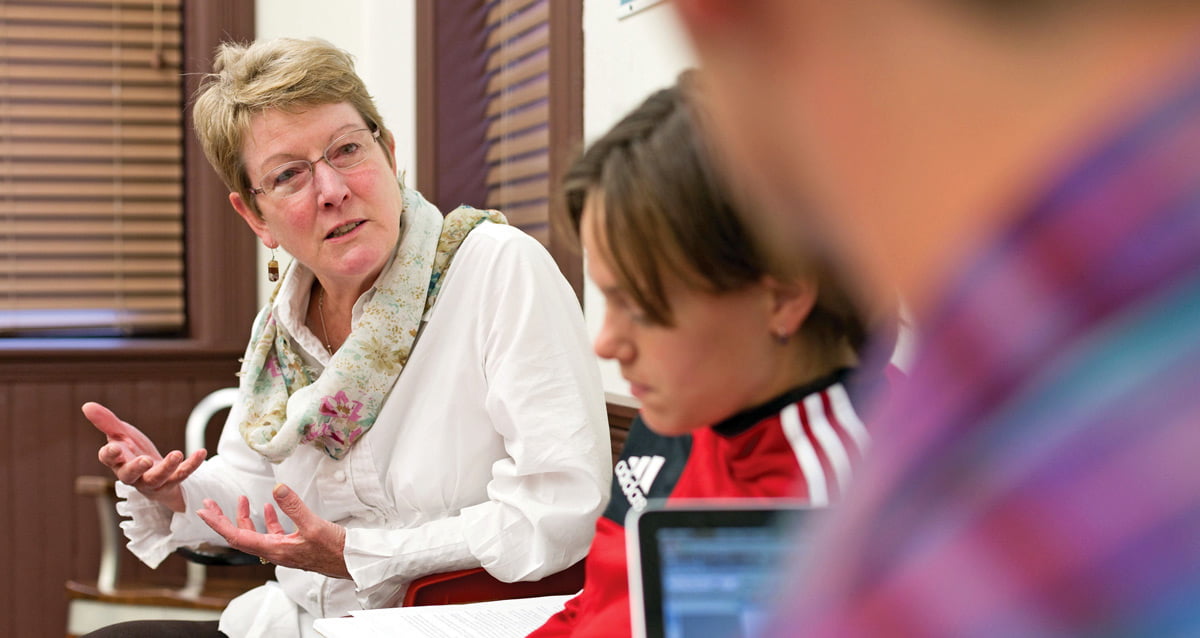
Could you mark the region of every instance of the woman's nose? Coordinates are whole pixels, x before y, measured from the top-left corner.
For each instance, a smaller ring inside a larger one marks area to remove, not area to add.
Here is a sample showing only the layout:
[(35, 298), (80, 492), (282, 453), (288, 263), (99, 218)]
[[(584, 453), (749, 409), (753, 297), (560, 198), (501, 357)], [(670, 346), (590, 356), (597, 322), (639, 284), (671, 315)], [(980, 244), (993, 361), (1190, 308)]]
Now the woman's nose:
[(319, 206), (336, 206), (345, 200), (349, 195), (349, 189), (344, 175), (337, 170), (322, 158), (312, 165), (313, 177), (313, 184), (316, 190)]

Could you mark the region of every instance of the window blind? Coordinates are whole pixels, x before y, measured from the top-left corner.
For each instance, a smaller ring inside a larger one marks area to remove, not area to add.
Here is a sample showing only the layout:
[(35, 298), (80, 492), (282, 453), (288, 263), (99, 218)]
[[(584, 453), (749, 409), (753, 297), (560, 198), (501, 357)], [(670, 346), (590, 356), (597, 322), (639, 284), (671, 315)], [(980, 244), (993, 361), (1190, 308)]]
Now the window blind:
[(184, 327), (183, 170), (181, 51), (181, 0), (0, 0), (0, 336), (148, 334), (179, 332)]
[(492, 0), (489, 4), (485, 27), (487, 146), (487, 206), (503, 211), (511, 223), (546, 244), (550, 242), (549, 211), (551, 190), (550, 81), (550, 0)]

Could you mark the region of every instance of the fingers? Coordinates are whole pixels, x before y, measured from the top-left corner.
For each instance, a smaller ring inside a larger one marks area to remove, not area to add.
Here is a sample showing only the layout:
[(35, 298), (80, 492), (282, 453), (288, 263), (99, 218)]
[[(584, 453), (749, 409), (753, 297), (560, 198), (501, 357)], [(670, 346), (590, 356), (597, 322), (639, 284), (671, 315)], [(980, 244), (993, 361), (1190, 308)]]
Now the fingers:
[[(176, 450), (169, 453), (157, 463), (152, 463), (150, 467), (145, 469), (140, 477), (141, 485), (149, 489), (156, 490), (160, 488), (171, 480), (177, 469), (184, 460), (183, 454)], [(141, 461), (148, 460), (148, 457), (141, 457), (135, 460), (141, 465)]]
[(216, 501), (209, 499), (203, 499), (203, 508), (197, 511), (197, 516), (227, 540), (232, 542), (238, 538), (247, 536), (239, 532), (248, 532), (252, 535), (257, 535), (257, 528), (252, 518), (249, 501), (246, 496), (239, 496), (236, 515), (236, 524), (227, 517)]
[[(204, 499), (202, 509), (196, 511), (197, 516), (203, 520), (207, 525), (220, 535), (233, 547), (244, 550), (238, 543), (242, 530), (239, 526), (234, 524), (225, 514), (217, 502), (211, 499)], [(248, 530), (253, 533), (253, 526)]]
[(180, 481), (189, 476), (203, 463), (207, 455), (207, 450), (201, 449), (193, 452), (185, 461), (181, 463), (175, 474), (172, 478), (173, 480)]
[(154, 465), (154, 461), (148, 457), (144, 456), (140, 456), (127, 462), (109, 466), (113, 471), (117, 479), (127, 485), (138, 486), (146, 472), (150, 470)]
[(166, 479), (165, 484), (170, 485), (177, 484), (181, 482), (193, 473), (202, 463), (206, 457), (208, 451), (201, 449), (193, 453), (181, 461), (172, 473)]
[[(297, 494), (284, 484), (278, 484), (273, 491), (273, 496), (281, 511), (292, 519), (296, 526), (296, 532), (283, 538), (301, 541), (285, 553), (276, 554), (285, 559), (290, 563), (275, 562), (313, 571), (337, 578), (351, 578), (344, 558), (345, 528), (324, 519), (311, 511)], [(268, 517), (268, 529), (271, 530), (272, 520), (278, 526), (278, 520), (274, 512), (264, 508), (264, 515)]]
[(89, 402), (82, 405), (81, 409), (86, 418), (98, 429), (102, 432), (111, 437), (119, 436), (125, 433), (126, 429), (130, 426), (122, 421), (109, 409), (95, 402)]
[[(205, 450), (200, 450), (185, 458), (181, 451), (172, 451), (156, 463), (148, 456), (137, 457), (128, 477), (120, 480), (134, 486), (133, 481), (142, 481), (135, 486), (155, 490), (178, 484), (192, 474), (203, 462), (207, 454)], [(104, 463), (120, 475), (122, 470), (118, 464)], [(103, 447), (101, 461), (105, 462)], [(141, 471), (140, 477), (134, 474)]]
[(282, 484), (275, 487), (273, 494), (280, 510), (292, 517), (298, 528), (296, 532), (289, 534), (285, 532), (275, 507), (269, 503), (264, 505), (263, 512), (266, 534), (256, 531), (251, 518), (249, 500), (244, 496), (238, 498), (236, 524), (227, 518), (214, 500), (205, 499), (197, 515), (227, 542), (229, 546), (260, 557), (282, 566), (313, 571), (337, 578), (350, 578), (344, 559), (345, 530), (340, 526), (324, 520), (309, 510), (295, 493)]
[[(86, 418), (100, 431), (105, 434), (108, 440), (108, 444), (119, 443), (124, 454), (124, 458), (115, 462), (127, 461), (139, 455), (147, 455), (156, 460), (160, 455), (154, 443), (139, 430), (128, 423), (121, 420), (109, 409), (97, 403), (89, 402), (83, 405), (81, 409)], [(111, 463), (105, 462), (111, 467)]]
[(239, 529), (256, 532), (257, 529), (251, 516), (249, 501), (246, 496), (241, 496), (238, 501), (237, 514), (237, 525)]
[(98, 458), (100, 462), (114, 470), (115, 473), (118, 466), (128, 461), (125, 448), (121, 445), (117, 443), (108, 443), (101, 447), (98, 453)]
[(264, 519), (266, 528), (269, 533), (280, 535), (286, 534), (286, 530), (282, 526), (275, 508), (272, 504), (268, 503), (264, 505)]
[(202, 509), (196, 511), (197, 516), (226, 541), (230, 547), (244, 551), (249, 551), (243, 546), (239, 543), (239, 530), (226, 516), (218, 504), (213, 499), (204, 499)]
[(233, 526), (225, 516), (219, 505), (213, 499), (204, 499), (202, 508), (196, 512), (197, 516), (216, 532), (228, 541), (230, 540), (229, 531)]
[(269, 536), (258, 533), (250, 520), (248, 499), (243, 496), (239, 499), (237, 519), (237, 526), (227, 518), (218, 504), (213, 499), (204, 499), (202, 509), (196, 511), (197, 516), (225, 540), (230, 547), (270, 560), (271, 544)]
[(273, 491), (273, 496), (281, 511), (289, 517), (298, 528), (302, 528), (315, 520), (319, 520), (304, 503), (290, 488), (283, 484), (277, 484)]

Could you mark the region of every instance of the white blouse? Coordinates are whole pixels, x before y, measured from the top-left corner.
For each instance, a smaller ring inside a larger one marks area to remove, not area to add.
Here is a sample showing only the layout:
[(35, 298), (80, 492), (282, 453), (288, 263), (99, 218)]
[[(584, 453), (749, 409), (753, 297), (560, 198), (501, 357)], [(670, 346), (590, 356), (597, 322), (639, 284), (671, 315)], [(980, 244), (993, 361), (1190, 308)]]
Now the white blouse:
[[(338, 462), (309, 444), (274, 466), (244, 444), (237, 428), (242, 409), (233, 407), (216, 454), (183, 483), (187, 512), (177, 515), (121, 485), (118, 511), (133, 518), (122, 524), (132, 552), (155, 567), (178, 546), (224, 542), (194, 514), (204, 498), (213, 498), (232, 519), (239, 494), (248, 496), (260, 530), (262, 507), (277, 482), (289, 485), (317, 515), (348, 528), (344, 556), (353, 581), (278, 566), (275, 583), (269, 583), (235, 599), (222, 614), (220, 629), (229, 636), (314, 636), (312, 620), (396, 603), (410, 581), (423, 575), (482, 565), (500, 581), (532, 580), (557, 572), (582, 558), (590, 545), (595, 520), (606, 504), (611, 473), (609, 433), (599, 370), (590, 349), (577, 299), (542, 246), (516, 228), (488, 223), (476, 228), (461, 245), (408, 363), (381, 410), (375, 426)], [(277, 317), (314, 368), (320, 371), (330, 357), (303, 321), (313, 274), (296, 263), (275, 302)], [(372, 293), (366, 292), (355, 307), (354, 320)]]

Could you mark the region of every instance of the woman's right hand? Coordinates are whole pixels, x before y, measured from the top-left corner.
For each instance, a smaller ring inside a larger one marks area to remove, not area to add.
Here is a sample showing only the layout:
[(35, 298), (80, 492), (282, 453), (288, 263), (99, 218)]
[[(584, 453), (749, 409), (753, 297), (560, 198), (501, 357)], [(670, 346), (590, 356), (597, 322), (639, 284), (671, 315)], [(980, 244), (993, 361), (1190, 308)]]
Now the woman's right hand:
[(107, 437), (107, 443), (100, 448), (98, 455), (100, 462), (110, 468), (118, 480), (133, 487), (149, 498), (177, 512), (185, 511), (185, 503), (180, 483), (200, 466), (206, 456), (206, 450), (198, 450), (186, 458), (182, 452), (174, 450), (163, 457), (149, 438), (135, 427), (121, 420), (111, 411), (100, 404), (89, 402), (81, 407), (86, 418)]

